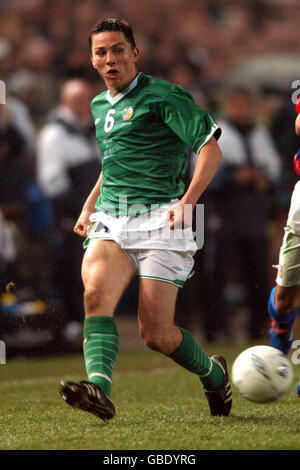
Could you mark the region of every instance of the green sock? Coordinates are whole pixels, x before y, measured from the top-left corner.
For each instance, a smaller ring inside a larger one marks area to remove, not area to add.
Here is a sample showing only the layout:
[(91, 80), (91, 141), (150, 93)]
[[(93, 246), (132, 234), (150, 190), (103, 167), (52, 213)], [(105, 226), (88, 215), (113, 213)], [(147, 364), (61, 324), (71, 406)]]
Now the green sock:
[(84, 341), (83, 345), (84, 355), (88, 380), (97, 385), (110, 397), (111, 391), (111, 381), (114, 365), (118, 355), (119, 349), (119, 337), (114, 318), (107, 316), (91, 316), (84, 319)]
[(188, 370), (198, 375), (206, 390), (213, 389), (221, 385), (223, 378), (223, 372), (220, 366), (208, 357), (196, 342), (191, 333), (183, 328), (180, 328), (183, 336), (181, 344), (169, 357), (173, 359), (174, 361)]

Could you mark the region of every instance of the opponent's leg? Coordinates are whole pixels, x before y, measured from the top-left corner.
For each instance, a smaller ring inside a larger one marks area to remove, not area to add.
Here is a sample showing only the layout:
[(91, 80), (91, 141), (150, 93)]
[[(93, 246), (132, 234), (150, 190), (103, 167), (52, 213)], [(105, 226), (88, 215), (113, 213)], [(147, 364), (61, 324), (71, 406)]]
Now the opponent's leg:
[(211, 358), (207, 356), (197, 343), (189, 331), (175, 326), (174, 321), (175, 305), (178, 287), (170, 283), (157, 280), (140, 278), (139, 305), (139, 323), (141, 335), (149, 348), (163, 353), (188, 370), (198, 375), (205, 388), (205, 393), (208, 399), (212, 415), (228, 415), (231, 408), (231, 392), (224, 358), (215, 356)]
[(295, 317), (299, 309), (300, 301), (300, 286), (295, 286), (285, 287), (277, 284), (271, 291), (268, 306), (269, 313), (272, 319), (270, 333), (270, 345), (281, 351), (285, 354), (288, 354), (292, 344), (292, 329)]
[(89, 381), (83, 381), (78, 384), (71, 382), (64, 382), (61, 386), (61, 395), (70, 405), (91, 412), (105, 420), (112, 418), (115, 413), (114, 407), (110, 399), (112, 373), (119, 349), (119, 336), (113, 316), (115, 309), (123, 293), (135, 274), (135, 267), (127, 255), (114, 241), (92, 240), (89, 245), (85, 254), (82, 267), (82, 275), (84, 286), (84, 303), (86, 316), (84, 322), (84, 355), (87, 373)]
[(268, 306), (268, 310), (272, 320), (270, 334), (270, 345), (282, 351), (285, 355), (289, 352), (292, 342), (292, 328), (295, 317), (300, 305), (300, 238), (296, 233), (294, 229), (296, 217), (291, 214), (298, 212), (295, 209), (295, 199), (293, 194), (292, 202), (290, 211), (291, 219), (287, 224), (284, 230), (285, 232), (279, 256), (279, 263), (276, 281), (276, 286), (271, 290)]

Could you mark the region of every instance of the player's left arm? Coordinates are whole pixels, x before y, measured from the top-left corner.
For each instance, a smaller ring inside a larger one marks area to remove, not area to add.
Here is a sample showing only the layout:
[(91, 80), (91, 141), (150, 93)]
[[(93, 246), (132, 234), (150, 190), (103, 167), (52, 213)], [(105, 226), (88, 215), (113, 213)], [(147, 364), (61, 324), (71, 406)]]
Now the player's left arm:
[[(199, 152), (193, 176), (187, 190), (179, 202), (169, 209), (168, 217), (170, 222), (170, 227), (172, 230), (176, 226), (191, 225), (191, 220), (185, 220), (184, 215), (190, 215), (191, 216), (197, 202), (215, 174), (222, 158), (222, 153), (216, 139), (212, 136), (201, 148)], [(184, 211), (185, 206), (192, 209)]]
[[(168, 219), (172, 230), (177, 224), (180, 226), (191, 225), (192, 212), (199, 198), (213, 177), (219, 165), (222, 155), (217, 140), (221, 133), (221, 130), (208, 113), (200, 108), (195, 102), (191, 94), (183, 88), (177, 85), (173, 85), (170, 92), (160, 106), (160, 116), (166, 125), (189, 147), (198, 155), (197, 161), (192, 179), (186, 192), (178, 203), (171, 207), (168, 214)], [(183, 211), (185, 205), (187, 210)], [(188, 215), (190, 220), (186, 219)]]

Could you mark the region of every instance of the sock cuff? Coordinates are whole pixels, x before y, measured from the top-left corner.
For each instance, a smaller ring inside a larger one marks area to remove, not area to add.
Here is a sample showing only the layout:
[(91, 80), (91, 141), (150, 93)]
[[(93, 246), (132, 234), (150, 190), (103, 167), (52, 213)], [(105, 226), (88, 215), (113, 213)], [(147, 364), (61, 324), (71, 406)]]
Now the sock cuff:
[(85, 318), (84, 323), (84, 327), (83, 334), (84, 338), (89, 335), (93, 333), (100, 333), (113, 334), (119, 336), (114, 317), (104, 316), (91, 316)]
[(180, 327), (179, 329), (181, 330), (182, 334), (182, 340), (180, 344), (176, 350), (168, 356), (174, 360), (176, 360), (178, 356), (179, 357), (181, 358), (183, 352), (184, 354), (186, 349), (190, 349), (190, 342), (191, 338), (194, 342), (194, 339), (192, 335), (189, 331), (185, 329)]

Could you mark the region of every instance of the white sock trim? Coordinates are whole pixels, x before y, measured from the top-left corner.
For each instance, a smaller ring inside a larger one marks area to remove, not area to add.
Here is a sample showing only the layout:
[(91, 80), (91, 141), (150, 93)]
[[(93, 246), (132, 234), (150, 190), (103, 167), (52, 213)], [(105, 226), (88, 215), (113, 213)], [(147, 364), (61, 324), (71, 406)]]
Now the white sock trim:
[(213, 363), (211, 358), (209, 358), (210, 362), (210, 366), (209, 370), (206, 374), (202, 375), (198, 374), (199, 376), (199, 377), (203, 378), (208, 376), (211, 372), (212, 371)]
[(106, 374), (98, 372), (94, 372), (89, 375), (89, 379), (90, 379), (95, 376), (98, 376), (103, 378), (107, 380), (111, 383), (113, 382), (111, 380)]

